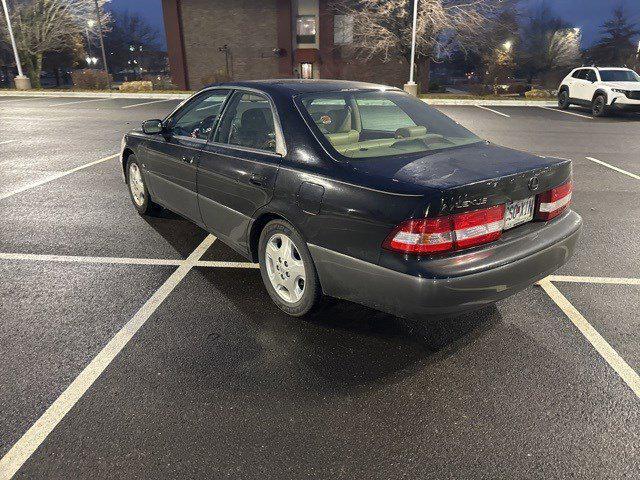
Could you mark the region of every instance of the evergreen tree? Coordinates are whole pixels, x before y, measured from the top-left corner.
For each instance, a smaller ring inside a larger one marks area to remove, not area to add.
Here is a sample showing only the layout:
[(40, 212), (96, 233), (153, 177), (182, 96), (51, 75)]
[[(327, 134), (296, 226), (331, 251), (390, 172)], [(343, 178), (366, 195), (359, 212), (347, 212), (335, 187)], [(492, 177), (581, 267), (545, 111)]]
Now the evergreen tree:
[(637, 52), (637, 43), (633, 40), (640, 32), (635, 24), (630, 22), (622, 4), (614, 8), (612, 18), (606, 21), (601, 27), (601, 38), (590, 50), (590, 56), (598, 65), (607, 65), (620, 66), (628, 63), (632, 63)]

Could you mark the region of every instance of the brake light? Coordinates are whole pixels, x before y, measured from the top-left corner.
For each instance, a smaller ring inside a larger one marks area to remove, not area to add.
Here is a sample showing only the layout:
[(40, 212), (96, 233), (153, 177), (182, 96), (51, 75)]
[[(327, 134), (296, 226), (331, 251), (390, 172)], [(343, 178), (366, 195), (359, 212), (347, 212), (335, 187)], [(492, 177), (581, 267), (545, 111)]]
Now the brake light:
[(454, 215), (431, 218), (414, 219), (405, 221), (393, 230), (383, 244), (383, 248), (404, 253), (435, 253), (458, 249), (468, 248), (496, 240), (500, 237), (504, 226), (505, 205), (499, 205), (494, 207)]
[(536, 212), (536, 219), (547, 221), (557, 216), (566, 209), (567, 209), (571, 202), (572, 192), (572, 181), (568, 181), (561, 185), (541, 194), (538, 196)]

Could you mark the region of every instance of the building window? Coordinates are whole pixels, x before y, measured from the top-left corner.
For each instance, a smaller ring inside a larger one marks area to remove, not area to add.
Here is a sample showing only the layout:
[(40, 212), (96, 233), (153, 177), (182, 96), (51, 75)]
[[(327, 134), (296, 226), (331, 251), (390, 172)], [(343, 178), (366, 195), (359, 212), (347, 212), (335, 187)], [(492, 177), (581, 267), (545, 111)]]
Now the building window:
[(353, 17), (349, 15), (334, 15), (334, 44), (338, 45), (341, 44), (349, 44), (353, 42)]
[(296, 22), (297, 28), (296, 32), (297, 34), (296, 38), (298, 44), (316, 44), (316, 17), (313, 15), (299, 15)]
[(313, 64), (311, 63), (301, 63), (301, 78), (304, 79), (312, 79), (313, 77)]

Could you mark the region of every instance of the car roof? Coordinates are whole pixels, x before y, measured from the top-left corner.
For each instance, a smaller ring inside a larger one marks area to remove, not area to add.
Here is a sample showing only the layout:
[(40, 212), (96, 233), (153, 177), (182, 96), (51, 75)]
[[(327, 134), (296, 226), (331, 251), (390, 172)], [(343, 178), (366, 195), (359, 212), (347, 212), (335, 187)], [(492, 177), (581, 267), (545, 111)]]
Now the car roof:
[(265, 80), (256, 80), (233, 82), (226, 82), (209, 85), (206, 87), (242, 87), (253, 88), (264, 91), (268, 93), (293, 96), (298, 94), (307, 93), (333, 92), (347, 90), (399, 90), (398, 88), (384, 85), (365, 82), (341, 80), (320, 79), (267, 79)]

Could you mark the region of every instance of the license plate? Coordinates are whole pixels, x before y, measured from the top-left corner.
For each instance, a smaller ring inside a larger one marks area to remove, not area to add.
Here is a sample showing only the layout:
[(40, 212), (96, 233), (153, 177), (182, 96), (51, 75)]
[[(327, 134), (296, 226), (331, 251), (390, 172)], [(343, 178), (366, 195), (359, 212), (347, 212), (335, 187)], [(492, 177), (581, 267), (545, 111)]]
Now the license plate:
[(534, 211), (535, 197), (531, 197), (526, 199), (512, 202), (506, 205), (504, 220), (505, 221), (504, 230), (509, 229), (532, 220), (533, 219)]

